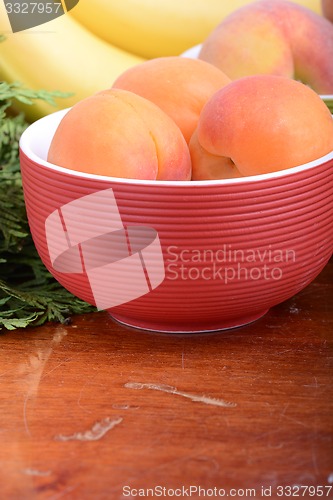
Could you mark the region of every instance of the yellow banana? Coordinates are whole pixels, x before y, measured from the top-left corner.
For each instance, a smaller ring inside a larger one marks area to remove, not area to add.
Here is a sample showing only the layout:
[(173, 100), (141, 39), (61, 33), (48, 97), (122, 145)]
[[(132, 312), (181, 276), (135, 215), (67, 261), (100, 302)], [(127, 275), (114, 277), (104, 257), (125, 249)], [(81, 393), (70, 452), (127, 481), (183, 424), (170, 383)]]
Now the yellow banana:
[[(178, 55), (194, 45), (201, 43), (224, 17), (241, 6), (249, 3), (253, 0), (140, 0), (80, 0), (78, 4), (71, 10), (69, 15), (73, 16), (91, 31), (105, 40), (123, 49), (147, 58), (151, 58), (170, 55)], [(320, 0), (294, 0), (295, 2), (303, 5), (321, 14)]]
[(47, 23), (21, 32), (11, 33), (9, 22), (3, 4), (0, 0), (0, 33), (4, 33), (6, 38), (0, 45), (0, 79), (10, 82), (18, 81), (28, 88), (34, 89), (55, 90), (74, 93), (72, 97), (57, 99), (57, 108), (41, 101), (32, 106), (20, 105), (29, 120), (32, 121), (53, 111), (71, 106), (76, 102), (98, 91), (111, 87), (115, 79), (126, 69), (142, 62), (143, 59), (112, 46), (91, 33), (73, 18), (66, 14)]

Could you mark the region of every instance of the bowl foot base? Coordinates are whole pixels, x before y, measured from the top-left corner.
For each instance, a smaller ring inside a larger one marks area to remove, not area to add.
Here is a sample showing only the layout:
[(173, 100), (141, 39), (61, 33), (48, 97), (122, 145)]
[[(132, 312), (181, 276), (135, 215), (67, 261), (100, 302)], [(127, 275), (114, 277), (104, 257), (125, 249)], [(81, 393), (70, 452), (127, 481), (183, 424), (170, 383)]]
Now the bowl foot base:
[(143, 320), (137, 320), (134, 318), (124, 316), (110, 313), (111, 317), (116, 321), (126, 326), (142, 330), (146, 330), (164, 333), (200, 333), (226, 330), (243, 326), (244, 326), (257, 320), (266, 314), (269, 309), (265, 309), (252, 314), (227, 320), (221, 320), (220, 322), (210, 323), (209, 322), (203, 323), (173, 324), (158, 322), (151, 322)]

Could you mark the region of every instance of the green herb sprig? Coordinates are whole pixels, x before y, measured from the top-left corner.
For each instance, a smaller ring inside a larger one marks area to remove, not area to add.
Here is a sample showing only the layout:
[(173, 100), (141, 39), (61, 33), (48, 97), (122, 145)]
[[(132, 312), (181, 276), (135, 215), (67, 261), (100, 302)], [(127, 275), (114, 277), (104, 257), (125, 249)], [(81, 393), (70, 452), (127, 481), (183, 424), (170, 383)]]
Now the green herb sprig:
[(24, 328), (30, 325), (40, 325), (48, 321), (66, 322), (71, 315), (85, 313), (96, 309), (75, 297), (62, 287), (51, 275), (40, 260), (33, 243), (29, 229), (24, 201), (19, 162), (19, 140), (22, 133), (29, 124), (23, 114), (13, 114), (12, 107), (15, 100), (32, 105), (38, 98), (55, 105), (54, 98), (67, 96), (59, 92), (34, 91), (23, 87), (18, 83), (0, 82), (0, 330), (4, 328), (11, 330), (19, 328)]

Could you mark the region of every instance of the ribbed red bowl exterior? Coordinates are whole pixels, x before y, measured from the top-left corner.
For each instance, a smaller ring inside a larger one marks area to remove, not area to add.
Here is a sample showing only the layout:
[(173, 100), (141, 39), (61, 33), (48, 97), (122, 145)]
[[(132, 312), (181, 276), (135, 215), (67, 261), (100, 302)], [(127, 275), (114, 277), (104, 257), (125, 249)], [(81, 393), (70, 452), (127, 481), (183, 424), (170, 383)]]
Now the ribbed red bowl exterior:
[[(275, 177), (253, 179), (249, 182), (210, 183), (149, 183), (100, 178), (89, 178), (43, 165), (29, 158), (21, 150), (21, 167), (28, 218), (33, 238), (42, 261), (60, 283), (75, 295), (91, 303), (95, 303), (86, 275), (59, 273), (52, 268), (46, 242), (45, 221), (49, 214), (69, 202), (85, 195), (109, 188), (113, 189), (124, 226), (142, 225), (154, 228), (158, 233), (163, 251), (166, 274), (164, 281), (150, 293), (110, 310), (113, 317), (132, 326), (164, 331), (205, 331), (229, 328), (247, 323), (261, 316), (271, 307), (291, 297), (309, 284), (325, 266), (333, 252), (333, 158), (311, 168)], [(130, 274), (127, 286), (131, 286)]]

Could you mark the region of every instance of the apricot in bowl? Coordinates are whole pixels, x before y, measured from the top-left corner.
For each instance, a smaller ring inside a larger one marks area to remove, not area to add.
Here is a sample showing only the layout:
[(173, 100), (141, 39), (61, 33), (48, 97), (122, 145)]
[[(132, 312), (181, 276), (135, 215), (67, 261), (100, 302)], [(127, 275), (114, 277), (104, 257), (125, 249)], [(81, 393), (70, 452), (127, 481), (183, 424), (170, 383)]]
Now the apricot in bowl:
[(286, 77), (271, 75), (255, 75), (237, 79), (217, 91), (204, 105), (199, 117), (196, 130), (189, 143), (192, 162), (192, 179), (199, 180), (257, 175), (297, 166), (317, 159), (333, 150), (333, 123), (332, 116), (327, 106), (316, 92), (304, 84)]
[(180, 130), (171, 118), (152, 102), (126, 90), (114, 89), (107, 89), (82, 100), (74, 105), (63, 117), (57, 128), (48, 152), (48, 159), (51, 163), (71, 169), (94, 174), (128, 178), (170, 180), (189, 180), (191, 176), (191, 162), (188, 147)]

